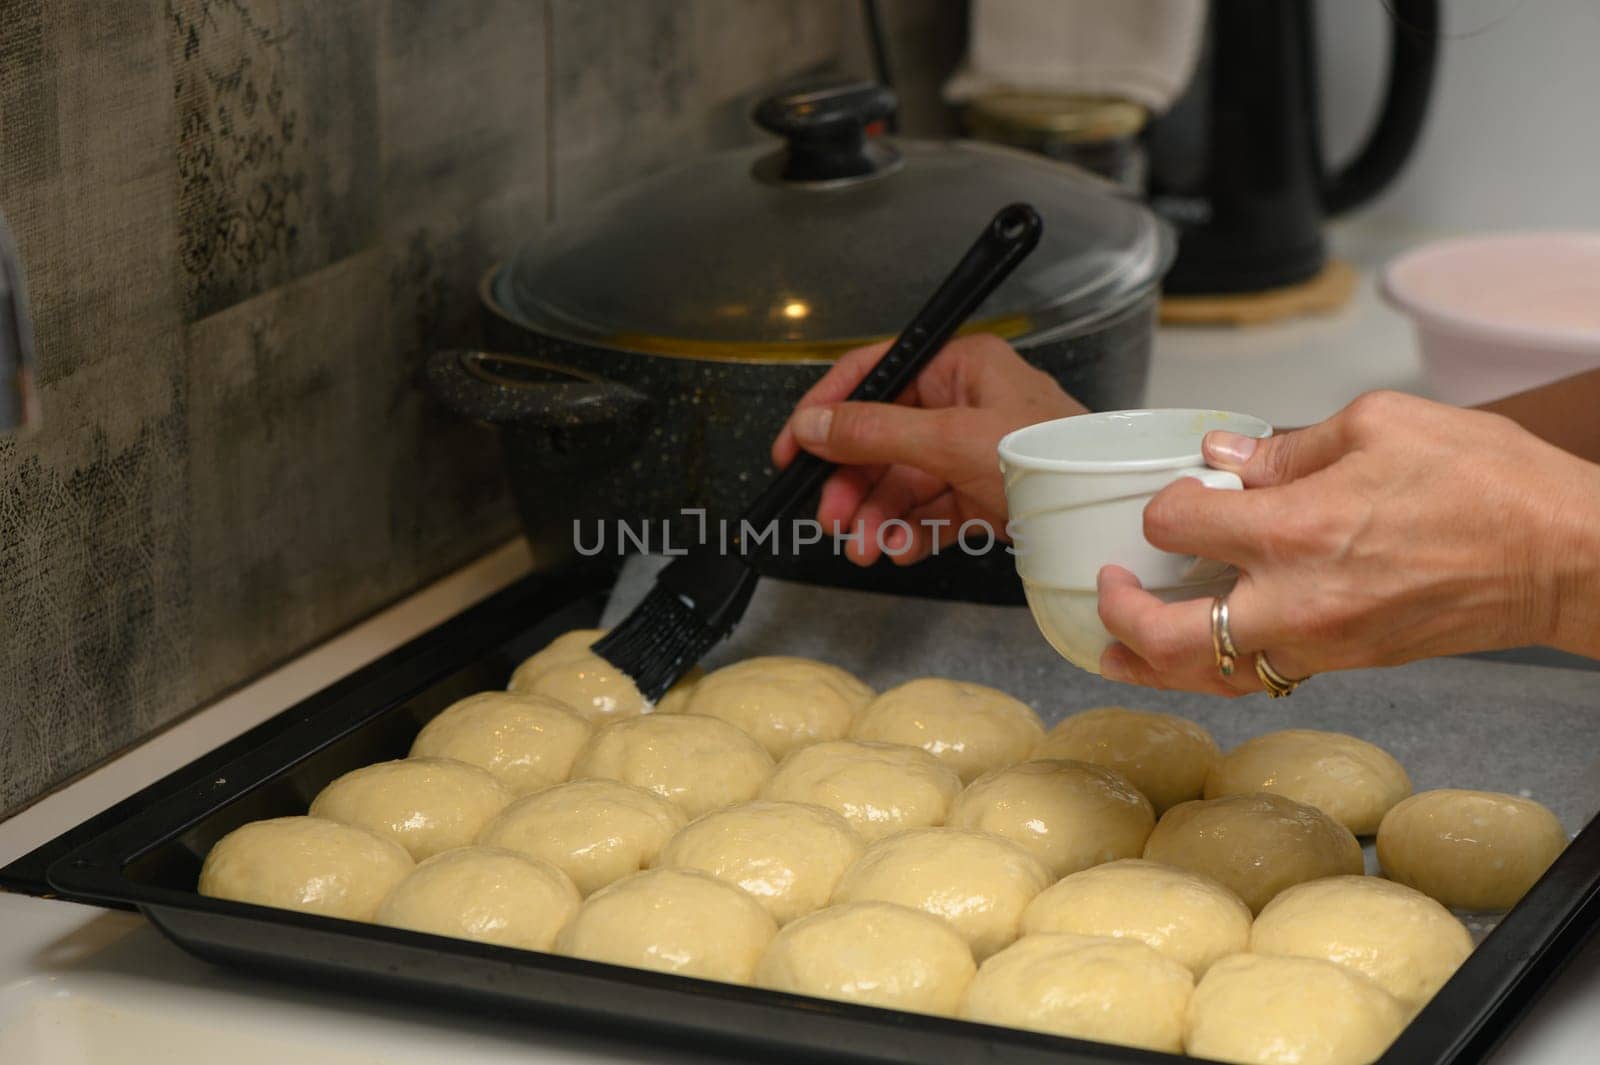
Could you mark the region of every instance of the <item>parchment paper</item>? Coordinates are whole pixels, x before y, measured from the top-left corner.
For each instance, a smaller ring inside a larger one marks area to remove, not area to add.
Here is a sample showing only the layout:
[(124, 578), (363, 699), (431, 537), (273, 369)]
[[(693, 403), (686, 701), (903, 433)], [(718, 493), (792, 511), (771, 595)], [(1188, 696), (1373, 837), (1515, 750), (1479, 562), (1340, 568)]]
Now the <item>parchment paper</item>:
[[(1108, 682), (1077, 669), (1056, 655), (1036, 629), (1027, 609), (935, 601), (810, 586), (765, 579), (738, 629), (702, 663), (708, 669), (758, 654), (789, 654), (816, 658), (845, 668), (880, 690), (922, 675), (948, 676), (1000, 687), (1033, 706), (1048, 726), (1072, 713), (1095, 706), (1121, 705), (1179, 713), (1207, 726), (1225, 750), (1252, 736), (1281, 728), (1306, 727), (1347, 732), (1383, 746), (1406, 766), (1416, 788), (1461, 787), (1528, 795), (1551, 807), (1573, 834), (1600, 809), (1600, 672), (1446, 658), (1391, 669), (1335, 673), (1315, 677), (1287, 700), (1253, 696), (1240, 699), (1157, 691)], [(630, 560), (605, 612), (603, 624), (615, 624), (647, 591), (661, 560), (641, 557)]]

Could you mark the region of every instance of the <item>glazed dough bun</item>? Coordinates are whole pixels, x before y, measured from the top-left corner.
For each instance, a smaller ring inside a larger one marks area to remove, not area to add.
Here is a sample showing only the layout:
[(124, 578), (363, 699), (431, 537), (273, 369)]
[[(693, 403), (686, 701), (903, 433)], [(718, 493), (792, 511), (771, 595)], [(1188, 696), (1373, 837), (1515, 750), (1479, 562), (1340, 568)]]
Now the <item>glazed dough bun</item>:
[(798, 657), (767, 656), (748, 659), (717, 670), (706, 676), (680, 704), (682, 712), (713, 717), (734, 725), (756, 740), (777, 761), (798, 747), (846, 737), (857, 713), (874, 698), (873, 690), (847, 672), (832, 665)]
[(1159, 820), (1145, 848), (1144, 858), (1193, 871), (1214, 879), (1237, 894), (1256, 914), (1278, 893), (1295, 884), (1325, 876), (1363, 873), (1364, 863), (1361, 849), (1353, 834), (1318, 809), (1276, 795), (1260, 794), (1187, 802), (1172, 808)]
[(990, 770), (1026, 759), (1045, 731), (1035, 712), (1026, 704), (996, 689), (968, 682), (932, 677), (909, 681), (878, 696), (861, 713), (850, 732), (853, 739), (919, 746), (955, 770), (965, 784)]
[(567, 780), (576, 754), (594, 731), (586, 719), (565, 705), (547, 697), (506, 692), (486, 692), (464, 698), (448, 707), (424, 727), (412, 745), (410, 757), (445, 757), (475, 765), (492, 773), (515, 795), (524, 795)]
[(782, 928), (755, 969), (754, 982), (762, 988), (928, 1014), (955, 1015), (976, 968), (966, 941), (944, 921), (922, 912), (887, 902), (862, 902), (824, 908)]
[(477, 766), (447, 758), (410, 758), (377, 763), (348, 772), (327, 785), (313, 800), (309, 814), (361, 827), (399, 843), (418, 861), (474, 842), (485, 824), (503, 810), (515, 796), (489, 772)]
[(547, 951), (556, 935), (578, 909), (580, 897), (571, 879), (554, 866), (504, 849), (473, 846), (441, 853), (423, 862), (392, 891), (377, 911), (376, 922), (394, 927), (536, 951)]
[(1148, 798), (1158, 815), (1176, 804), (1201, 797), (1207, 774), (1221, 753), (1210, 733), (1197, 723), (1175, 715), (1110, 706), (1082, 711), (1061, 721), (1035, 746), (1034, 759), (1072, 759), (1101, 765), (1119, 772)]
[(905, 829), (941, 825), (962, 785), (955, 771), (921, 749), (897, 744), (837, 741), (815, 744), (789, 754), (763, 788), (762, 798), (820, 805), (841, 814), (868, 843)]
[[(591, 645), (608, 630), (602, 629), (579, 629), (565, 633), (519, 665), (510, 680), (508, 689), (516, 693), (541, 695), (556, 699), (590, 720), (600, 722), (638, 716), (654, 708), (626, 674), (592, 652)], [(661, 700), (665, 704), (678, 689), (692, 686), (703, 673), (697, 668), (687, 675)]]
[(1319, 809), (1358, 835), (1372, 835), (1386, 812), (1412, 791), (1411, 781), (1401, 764), (1380, 747), (1350, 735), (1307, 729), (1291, 729), (1269, 733), (1250, 739), (1221, 758), (1205, 781), (1205, 798), (1262, 793), (1278, 794)]
[(1515, 905), (1563, 851), (1569, 839), (1554, 813), (1534, 800), (1506, 794), (1450, 789), (1423, 792), (1399, 803), (1384, 818), (1377, 835), (1377, 855), (1388, 877), (1425, 893), (1449, 908), (1476, 911), (1502, 911)]
[(591, 895), (556, 939), (555, 951), (574, 957), (733, 983), (746, 983), (778, 928), (769, 913), (745, 893), (706, 874), (691, 870), (659, 869), (634, 874)]
[(1234, 893), (1212, 879), (1189, 871), (1138, 859), (1129, 859), (1096, 866), (1068, 876), (1039, 894), (1022, 914), (1021, 931), (1024, 937), (1042, 933), (1064, 933), (1138, 940), (1189, 969), (1198, 978), (1220, 958), (1249, 949), (1252, 917), (1249, 908)]
[(201, 895), (360, 921), (370, 921), (386, 895), (411, 872), (415, 864), (407, 852), (394, 842), (359, 828), (316, 817), (292, 816), (249, 823), (227, 834), (212, 847), (202, 866), (197, 889)]
[(909, 830), (871, 844), (841, 879), (833, 895), (834, 904), (874, 900), (901, 904), (946, 919), (966, 940), (979, 962), (1016, 939), (1023, 910), (1052, 881), (1047, 869), (1019, 846), (991, 835), (946, 828)]
[(584, 780), (560, 785), (516, 801), (486, 826), (479, 840), (484, 845), (504, 848), (550, 863), (568, 875), (581, 893), (586, 895), (652, 864), (670, 837), (685, 825), (687, 819), (679, 807), (642, 788), (610, 780)]
[(697, 869), (743, 890), (766, 908), (780, 926), (826, 905), (841, 875), (861, 854), (865, 843), (840, 814), (819, 806), (788, 802), (754, 801), (709, 814), (684, 827), (664, 846), (656, 862), (657, 867)]
[(582, 749), (573, 763), (573, 779), (613, 779), (643, 787), (677, 804), (692, 818), (754, 797), (775, 769), (771, 758), (755, 741), (728, 723), (699, 715), (654, 715), (618, 721), (599, 730)]
[(1112, 770), (1085, 762), (1050, 760), (1029, 762), (989, 772), (970, 785), (952, 804), (946, 823), (952, 827), (986, 832), (1012, 841), (1039, 859), (1057, 878), (1107, 861), (1140, 856), (1156, 821), (1150, 803), (1128, 781)]
[(963, 1015), (971, 1020), (1177, 1054), (1181, 1052), (1185, 1012), (1195, 984), (1190, 970), (1138, 941), (1063, 934), (1028, 935), (984, 962), (968, 989)]
[(1197, 985), (1187, 1011), (1185, 1046), (1189, 1055), (1210, 1060), (1265, 1065), (1368, 1065), (1382, 1055), (1400, 1032), (1406, 1020), (1404, 1008), (1392, 996), (1354, 970), (1317, 959), (1240, 954), (1218, 961)]
[(1411, 1012), (1418, 1010), (1439, 990), (1474, 948), (1468, 929), (1442, 905), (1418, 891), (1377, 877), (1341, 875), (1301, 884), (1282, 892), (1261, 912), (1252, 929), (1249, 948), (1252, 953), (1320, 958), (1358, 970), (1398, 999)]

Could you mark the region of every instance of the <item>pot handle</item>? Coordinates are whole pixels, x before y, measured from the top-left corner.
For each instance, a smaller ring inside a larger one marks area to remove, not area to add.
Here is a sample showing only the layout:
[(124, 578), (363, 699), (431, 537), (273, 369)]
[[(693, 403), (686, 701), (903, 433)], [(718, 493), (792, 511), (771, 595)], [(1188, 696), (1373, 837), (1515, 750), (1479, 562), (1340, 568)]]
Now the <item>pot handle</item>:
[(523, 355), (494, 353), (465, 349), (446, 349), (430, 354), (423, 373), (429, 392), (448, 409), (462, 417), (502, 425), (514, 424), (547, 427), (572, 427), (623, 423), (640, 419), (649, 413), (654, 404), (650, 397), (634, 389), (560, 364)]

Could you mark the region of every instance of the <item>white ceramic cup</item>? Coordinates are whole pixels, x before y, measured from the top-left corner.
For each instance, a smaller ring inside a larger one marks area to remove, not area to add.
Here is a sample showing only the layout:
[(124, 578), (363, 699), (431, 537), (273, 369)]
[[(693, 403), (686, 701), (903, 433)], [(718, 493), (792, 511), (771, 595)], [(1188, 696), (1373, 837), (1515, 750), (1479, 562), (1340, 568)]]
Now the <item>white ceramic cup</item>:
[(1033, 425), (1009, 434), (998, 444), (1015, 559), (1036, 624), (1053, 647), (1073, 664), (1098, 675), (1100, 654), (1114, 642), (1099, 620), (1096, 580), (1100, 568), (1113, 563), (1134, 572), (1146, 589), (1167, 601), (1216, 596), (1230, 589), (1236, 576), (1230, 566), (1158, 550), (1143, 535), (1143, 508), (1156, 493), (1179, 478), (1190, 477), (1214, 488), (1241, 489), (1237, 475), (1205, 466), (1201, 444), (1207, 431), (1224, 430), (1259, 438), (1271, 436), (1271, 425), (1251, 415), (1199, 409), (1156, 409), (1087, 414)]

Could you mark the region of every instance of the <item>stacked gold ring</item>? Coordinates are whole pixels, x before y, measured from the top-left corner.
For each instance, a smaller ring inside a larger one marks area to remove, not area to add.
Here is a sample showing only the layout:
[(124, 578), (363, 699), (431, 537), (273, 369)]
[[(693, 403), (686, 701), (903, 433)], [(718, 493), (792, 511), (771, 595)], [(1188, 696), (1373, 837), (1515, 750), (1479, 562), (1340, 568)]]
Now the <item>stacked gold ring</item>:
[(1224, 677), (1231, 677), (1235, 670), (1237, 654), (1230, 632), (1227, 599), (1224, 595), (1215, 597), (1211, 611), (1211, 633), (1214, 652), (1219, 673)]
[(1290, 696), (1306, 678), (1294, 679), (1286, 677), (1271, 665), (1265, 652), (1258, 652), (1255, 657), (1255, 670), (1269, 696), (1274, 699)]

